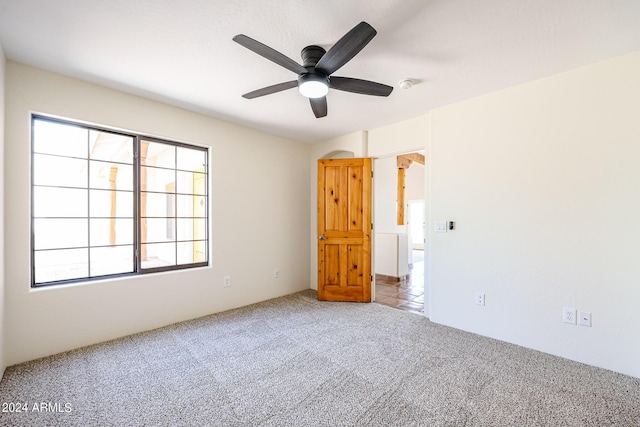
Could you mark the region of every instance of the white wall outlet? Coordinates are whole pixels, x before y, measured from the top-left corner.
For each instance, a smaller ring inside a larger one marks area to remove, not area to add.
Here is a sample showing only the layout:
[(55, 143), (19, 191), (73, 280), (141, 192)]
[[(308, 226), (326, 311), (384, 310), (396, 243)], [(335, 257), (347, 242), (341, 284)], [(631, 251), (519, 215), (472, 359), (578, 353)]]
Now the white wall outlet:
[(273, 273), (273, 277), (277, 279), (278, 278), (280, 277), (280, 273), (278, 268), (276, 268)]
[(580, 311), (579, 314), (579, 319), (578, 321), (580, 325), (584, 326), (591, 327), (591, 313), (589, 312)]
[(485, 304), (485, 294), (480, 292), (479, 292), (477, 293), (476, 294), (476, 305), (484, 306)]
[(447, 222), (445, 221), (435, 221), (434, 224), (434, 231), (438, 233), (446, 233), (447, 231)]
[(576, 309), (572, 308), (563, 307), (563, 317), (562, 315), (563, 322), (576, 325)]
[(230, 276), (224, 276), (224, 287), (230, 287), (231, 285), (231, 280)]

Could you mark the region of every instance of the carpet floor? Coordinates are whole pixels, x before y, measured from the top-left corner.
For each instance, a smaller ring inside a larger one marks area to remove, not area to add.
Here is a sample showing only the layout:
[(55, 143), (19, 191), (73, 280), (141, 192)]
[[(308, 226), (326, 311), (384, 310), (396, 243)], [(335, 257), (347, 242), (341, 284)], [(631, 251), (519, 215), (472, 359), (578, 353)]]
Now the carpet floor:
[(305, 291), (292, 295), (33, 361), (7, 368), (0, 386), (0, 425), (9, 426), (640, 426), (640, 380), (432, 323), (424, 317), (377, 304), (318, 303), (315, 292)]

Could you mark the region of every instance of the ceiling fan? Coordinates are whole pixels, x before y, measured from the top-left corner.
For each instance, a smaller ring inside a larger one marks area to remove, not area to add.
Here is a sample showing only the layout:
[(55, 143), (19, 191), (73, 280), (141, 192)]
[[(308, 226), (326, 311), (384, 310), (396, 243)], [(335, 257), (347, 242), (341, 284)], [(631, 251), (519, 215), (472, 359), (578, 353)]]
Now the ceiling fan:
[(387, 97), (392, 92), (393, 87), (379, 83), (355, 78), (332, 76), (332, 74), (348, 62), (368, 44), (378, 32), (366, 22), (360, 22), (327, 51), (318, 45), (311, 45), (302, 49), (301, 56), (303, 61), (302, 65), (277, 51), (243, 34), (236, 35), (233, 40), (248, 49), (281, 66), (298, 74), (297, 80), (280, 83), (253, 91), (242, 95), (244, 98), (251, 99), (275, 93), (296, 87), (303, 96), (308, 97), (314, 114), (318, 118), (325, 117), (327, 113), (327, 102), (326, 98), (329, 88), (361, 94)]

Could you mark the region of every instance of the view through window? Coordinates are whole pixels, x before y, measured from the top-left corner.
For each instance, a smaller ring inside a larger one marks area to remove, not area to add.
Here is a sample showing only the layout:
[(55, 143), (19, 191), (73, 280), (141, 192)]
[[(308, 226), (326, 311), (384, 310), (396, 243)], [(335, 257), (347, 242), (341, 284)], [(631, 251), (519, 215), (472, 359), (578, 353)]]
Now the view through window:
[(32, 285), (37, 286), (116, 276), (208, 265), (208, 152), (206, 148), (46, 118), (34, 115), (32, 124)]

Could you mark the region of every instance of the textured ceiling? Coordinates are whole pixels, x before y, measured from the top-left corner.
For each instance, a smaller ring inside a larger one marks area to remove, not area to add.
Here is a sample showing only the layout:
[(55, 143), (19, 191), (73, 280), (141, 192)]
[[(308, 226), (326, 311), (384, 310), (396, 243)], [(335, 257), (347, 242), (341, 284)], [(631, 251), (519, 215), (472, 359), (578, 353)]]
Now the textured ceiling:
[[(411, 118), (437, 107), (640, 49), (640, 1), (636, 0), (293, 0), (0, 0), (0, 41), (8, 59), (160, 101), (303, 142), (310, 143)], [(379, 35), (336, 74), (384, 83), (396, 87), (388, 98), (371, 97), (332, 90), (328, 95), (328, 117), (315, 119), (308, 102), (294, 89), (252, 100), (242, 99), (241, 94), (269, 85), (295, 79), (295, 75), (233, 42), (232, 37), (241, 32), (270, 46), (300, 63), (300, 49), (313, 43), (328, 48), (363, 19), (377, 29)], [(398, 88), (400, 79), (413, 78), (417, 83), (409, 91)]]

